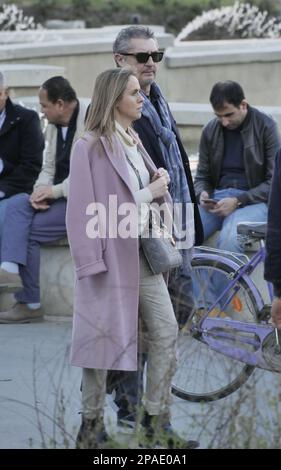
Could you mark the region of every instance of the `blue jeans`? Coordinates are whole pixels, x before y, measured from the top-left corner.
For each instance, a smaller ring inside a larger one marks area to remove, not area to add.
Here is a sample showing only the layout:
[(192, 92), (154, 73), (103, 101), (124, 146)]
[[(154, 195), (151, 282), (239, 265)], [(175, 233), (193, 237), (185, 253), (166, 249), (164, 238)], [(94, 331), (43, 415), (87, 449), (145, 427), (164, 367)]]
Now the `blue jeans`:
[[(267, 206), (264, 202), (237, 209), (226, 217), (220, 217), (207, 211), (203, 208), (199, 207), (201, 217), (204, 230), (204, 239), (205, 241), (218, 230), (220, 231), (217, 241), (217, 248), (228, 251), (239, 253), (244, 252), (245, 244), (245, 237), (237, 235), (237, 224), (241, 222), (267, 222)], [(197, 308), (209, 308), (221, 294), (226, 286), (228, 281), (224, 275), (219, 273), (213, 273), (211, 278), (206, 276), (208, 275), (202, 271), (202, 278), (200, 281), (193, 276), (193, 289), (197, 303)], [(243, 190), (230, 188), (221, 190), (215, 190), (212, 197), (219, 200), (226, 197), (236, 197), (243, 193)], [(223, 305), (225, 299), (222, 298), (220, 304)]]
[(6, 211), (7, 206), (9, 199), (5, 199), (0, 201), (0, 243), (1, 245), (1, 240), (4, 223)]
[[(240, 253), (244, 251), (243, 238), (237, 238), (237, 224), (240, 222), (266, 222), (268, 209), (266, 203), (259, 203), (257, 204), (248, 205), (242, 208), (237, 209), (228, 216), (226, 217), (220, 217), (214, 214), (211, 214), (201, 207), (199, 209), (204, 231), (204, 242), (217, 231), (220, 231), (217, 241), (217, 248), (229, 251)], [(228, 188), (229, 189), (215, 190), (212, 197), (219, 200), (226, 197), (236, 197), (243, 193), (243, 190)]]
[(65, 216), (66, 208), (66, 200), (61, 198), (52, 202), (49, 209), (45, 211), (38, 211), (32, 208), (29, 201), (29, 194), (21, 193), (9, 198), (7, 206), (7, 215), (3, 229), (2, 235), (1, 254), (1, 260), (19, 264), (20, 274), (23, 283), (24, 289), (15, 295), (17, 301), (25, 303), (35, 303), (40, 302), (40, 287), (39, 283), (40, 271), (40, 245), (49, 242), (58, 240), (66, 236)]

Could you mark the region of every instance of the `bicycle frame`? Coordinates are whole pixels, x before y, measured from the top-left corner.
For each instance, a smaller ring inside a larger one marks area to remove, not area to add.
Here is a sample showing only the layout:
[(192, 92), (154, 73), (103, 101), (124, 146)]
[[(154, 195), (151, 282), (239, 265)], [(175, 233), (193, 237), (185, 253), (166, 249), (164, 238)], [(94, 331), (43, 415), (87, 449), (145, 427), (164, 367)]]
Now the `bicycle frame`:
[[(280, 369), (268, 364), (265, 360), (262, 353), (262, 349), (265, 339), (272, 334), (276, 334), (277, 330), (272, 326), (265, 322), (259, 323), (246, 322), (229, 319), (218, 318), (209, 318), (209, 314), (226, 296), (226, 299), (220, 308), (222, 310), (228, 305), (231, 300), (239, 290), (239, 280), (243, 278), (254, 297), (260, 313), (266, 305), (258, 289), (253, 281), (249, 276), (260, 263), (264, 261), (265, 253), (264, 243), (261, 239), (261, 247), (253, 257), (245, 264), (239, 264), (232, 259), (221, 255), (220, 250), (213, 250), (215, 254), (205, 253), (196, 253), (197, 258), (212, 260), (216, 262), (222, 261), (231, 268), (230, 281), (226, 287), (216, 300), (208, 309), (197, 324), (191, 327), (191, 334), (196, 334), (200, 333), (202, 340), (212, 349), (225, 355), (238, 360), (244, 363), (267, 370), (281, 372), (281, 360), (280, 363)], [(273, 297), (273, 291), (271, 283), (267, 283), (270, 300), (272, 301)], [(250, 346), (253, 351), (248, 351)]]
[[(253, 366), (272, 371), (280, 372), (279, 368), (274, 368), (265, 361), (262, 352), (262, 346), (264, 341), (270, 334), (274, 334), (275, 329), (272, 325), (243, 322), (232, 320), (226, 320), (218, 318), (205, 318), (202, 322), (200, 327), (202, 335), (202, 337), (209, 347), (227, 356)], [(225, 344), (227, 340), (236, 343), (241, 343), (240, 346), (229, 345)], [(252, 346), (255, 351), (249, 351), (243, 347), (243, 345)], [(252, 334), (252, 337), (245, 337), (245, 333)]]

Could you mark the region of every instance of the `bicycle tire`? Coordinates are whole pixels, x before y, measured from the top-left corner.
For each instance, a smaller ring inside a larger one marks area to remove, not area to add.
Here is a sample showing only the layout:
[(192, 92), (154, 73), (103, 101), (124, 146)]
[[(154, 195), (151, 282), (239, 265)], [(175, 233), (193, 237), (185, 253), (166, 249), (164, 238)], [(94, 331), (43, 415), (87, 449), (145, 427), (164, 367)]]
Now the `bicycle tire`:
[[(178, 366), (172, 382), (172, 393), (176, 396), (182, 399), (193, 402), (209, 402), (221, 399), (231, 394), (242, 386), (248, 379), (253, 372), (255, 367), (227, 357), (222, 354), (211, 349), (200, 338), (186, 333), (179, 337)], [(219, 272), (228, 277), (235, 270), (231, 266), (224, 262), (219, 262), (212, 259), (204, 259), (195, 257), (192, 261), (193, 272), (207, 269), (212, 271)], [(240, 287), (239, 291), (239, 295), (243, 294), (247, 299), (247, 307), (252, 316), (249, 317), (248, 321), (258, 321), (258, 307), (254, 296), (250, 288), (244, 278), (241, 278), (238, 283)], [(216, 373), (216, 367), (223, 369), (225, 363), (229, 370), (231, 376), (225, 384), (221, 384), (219, 379), (217, 386), (210, 390), (207, 386), (210, 375)], [(197, 372), (202, 376), (200, 388), (195, 382), (197, 380), (195, 367), (199, 367), (200, 364), (201, 370)], [(208, 360), (204, 361), (199, 364), (200, 347), (206, 350), (203, 352)]]

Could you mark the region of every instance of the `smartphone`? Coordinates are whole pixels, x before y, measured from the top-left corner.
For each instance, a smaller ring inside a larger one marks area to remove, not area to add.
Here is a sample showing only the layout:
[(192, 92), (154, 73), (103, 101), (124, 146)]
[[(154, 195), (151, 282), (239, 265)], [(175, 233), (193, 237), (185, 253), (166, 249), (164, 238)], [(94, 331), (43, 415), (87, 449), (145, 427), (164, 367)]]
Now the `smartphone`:
[(209, 198), (205, 198), (207, 199), (202, 199), (202, 202), (206, 203), (215, 204), (219, 201), (218, 200)]

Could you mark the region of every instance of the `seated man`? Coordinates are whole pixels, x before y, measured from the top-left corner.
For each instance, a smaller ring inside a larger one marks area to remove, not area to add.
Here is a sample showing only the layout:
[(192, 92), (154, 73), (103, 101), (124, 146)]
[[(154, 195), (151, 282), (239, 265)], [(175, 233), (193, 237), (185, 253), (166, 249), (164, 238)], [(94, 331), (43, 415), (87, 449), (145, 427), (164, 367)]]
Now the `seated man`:
[(243, 245), (237, 241), (236, 226), (241, 221), (265, 222), (267, 218), (267, 204), (275, 154), (280, 146), (280, 137), (276, 124), (271, 117), (252, 107), (246, 101), (243, 90), (238, 83), (231, 81), (217, 82), (211, 91), (210, 100), (216, 116), (204, 127), (201, 138), (199, 152), (199, 161), (195, 181), (195, 187), (196, 195), (200, 203), (200, 212), (204, 230), (204, 240), (208, 239), (212, 234), (219, 230), (218, 248), (230, 251), (243, 252)]
[(49, 122), (46, 132), (46, 153), (43, 168), (35, 184), (33, 192), (30, 196), (24, 193), (18, 195), (11, 199), (7, 207), (9, 215), (6, 219), (3, 234), (1, 252), (0, 286), (8, 291), (21, 291), (16, 294), (17, 303), (8, 311), (0, 312), (0, 323), (28, 323), (42, 318), (42, 311), (40, 305), (39, 271), (40, 263), (40, 244), (60, 239), (66, 236), (65, 216), (66, 208), (66, 199), (68, 191), (69, 162), (72, 144), (75, 139), (83, 130), (86, 107), (79, 103), (75, 92), (69, 83), (65, 78), (58, 76), (49, 79), (40, 87), (39, 96), (41, 108)]
[(0, 70), (0, 235), (2, 231), (4, 218), (8, 200), (13, 195), (24, 192), (31, 193), (35, 181), (41, 169), (44, 146), (44, 140), (40, 125), (38, 114), (34, 111), (15, 104), (9, 99), (9, 91), (4, 76)]

